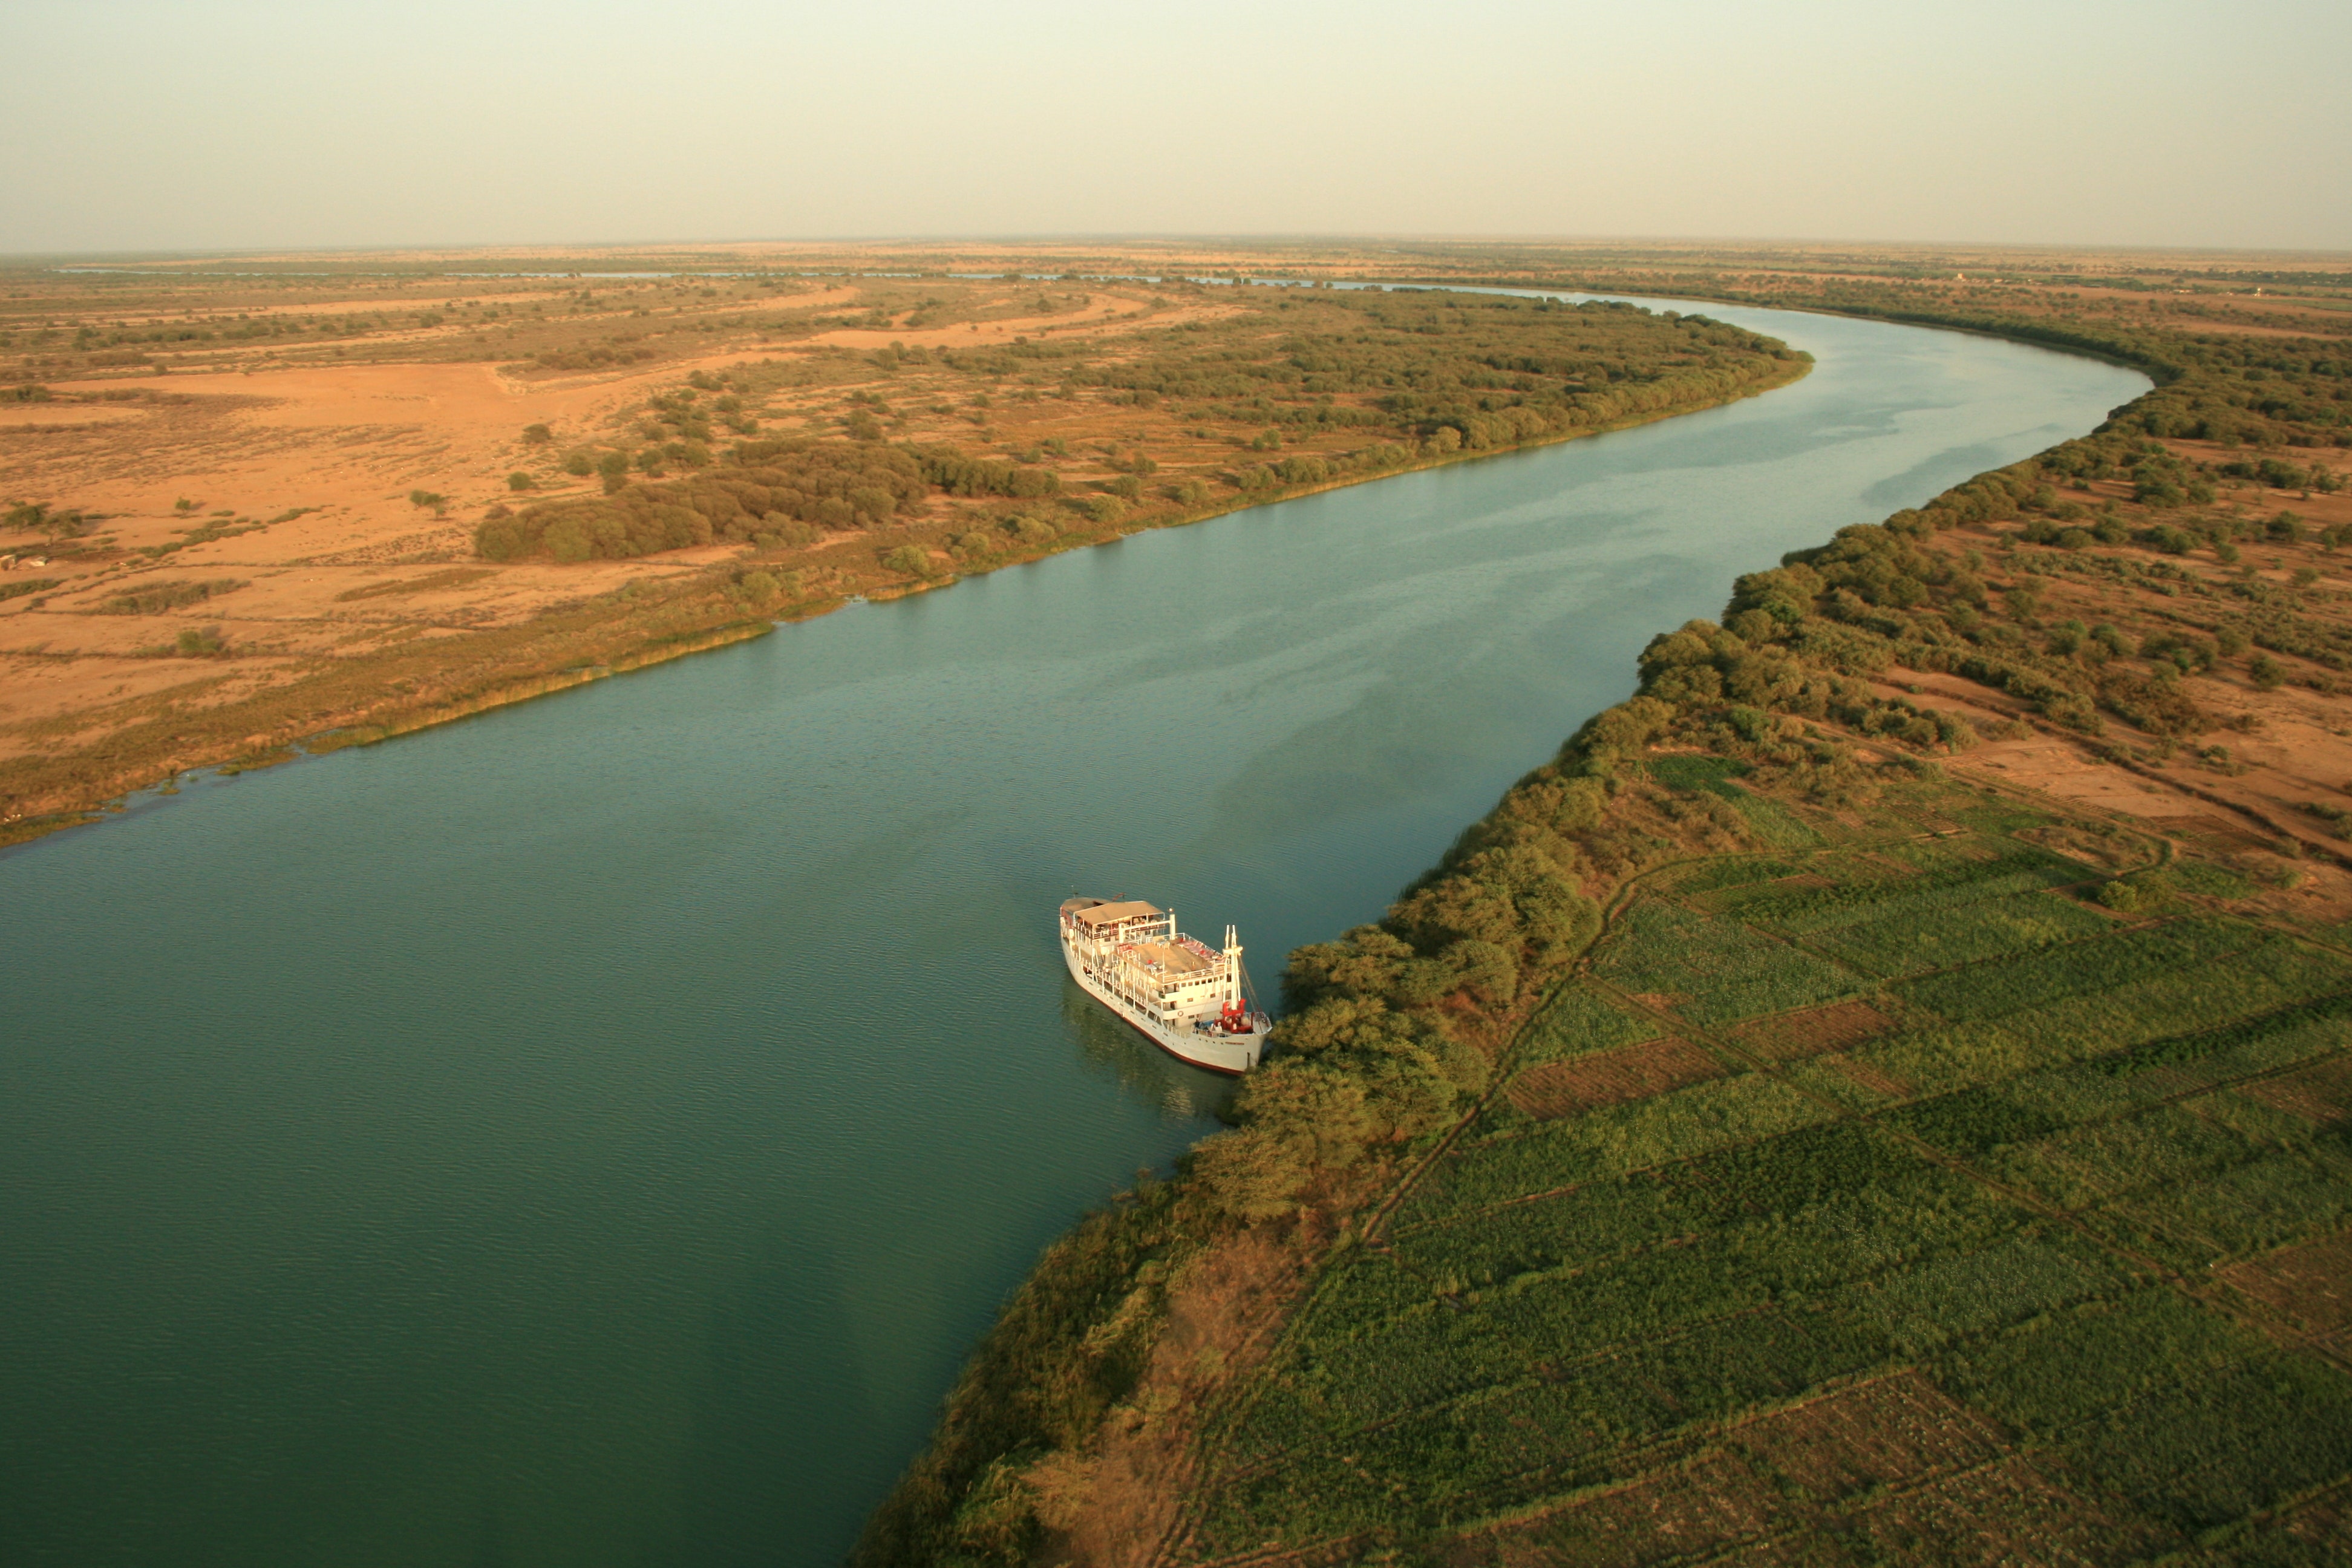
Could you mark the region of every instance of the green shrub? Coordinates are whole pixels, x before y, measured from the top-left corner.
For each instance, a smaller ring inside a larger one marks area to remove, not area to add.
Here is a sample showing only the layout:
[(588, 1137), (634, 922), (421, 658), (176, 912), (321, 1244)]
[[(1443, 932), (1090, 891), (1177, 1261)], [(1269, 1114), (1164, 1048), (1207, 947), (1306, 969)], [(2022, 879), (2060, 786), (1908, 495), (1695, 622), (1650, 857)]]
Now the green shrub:
[(247, 585), (245, 580), (221, 579), (200, 581), (176, 579), (154, 582), (111, 595), (96, 606), (97, 614), (133, 616), (159, 614), (234, 592)]

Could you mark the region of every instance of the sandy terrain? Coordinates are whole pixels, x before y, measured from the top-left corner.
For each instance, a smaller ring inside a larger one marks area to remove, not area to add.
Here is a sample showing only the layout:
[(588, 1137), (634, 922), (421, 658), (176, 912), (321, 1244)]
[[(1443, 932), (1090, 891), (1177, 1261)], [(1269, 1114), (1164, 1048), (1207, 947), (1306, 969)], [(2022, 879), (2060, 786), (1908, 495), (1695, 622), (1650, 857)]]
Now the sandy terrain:
[[(2253, 683), (2249, 661), (2258, 648), (2181, 682), (2204, 720), (2192, 732), (2169, 739), (2145, 732), (2107, 711), (2094, 737), (2040, 718), (2031, 703), (1956, 675), (1892, 668), (1871, 684), (1877, 694), (1967, 716), (1983, 741), (1943, 761), (1952, 773), (2105, 813), (2220, 854), (2273, 860), (2273, 851), (2290, 844), (2301, 883), (2291, 898), (2308, 915), (2340, 905), (2352, 913), (2352, 841), (2334, 832), (2329, 812), (2352, 812), (2352, 716), (2334, 671), (2284, 654), (2274, 656), (2286, 679), (2268, 691)], [(2032, 581), (2044, 596), (2038, 623), (2114, 621), (2138, 635), (2184, 623), (2191, 628), (2231, 618), (2249, 602), (2230, 590), (2236, 581), (2256, 582), (2302, 616), (2339, 625), (2352, 617), (2352, 556), (2315, 543), (2242, 542), (2242, 563), (2228, 567), (2203, 548), (2178, 557), (2130, 547), (2100, 547), (2105, 554), (2200, 579), (2210, 592), (2193, 598), (2166, 598), (2102, 585), (2099, 578), (2058, 574), (2014, 579), (2001, 559), (2006, 528), (1977, 526), (1937, 536), (1935, 548), (1950, 554), (1978, 550), (1997, 590), (2009, 581)], [(2291, 509), (2315, 529), (2352, 523), (2352, 497), (2248, 489), (2222, 493), (2217, 506), (2257, 521)], [(2184, 455), (2210, 461), (2218, 450), (2204, 443), (2175, 442)], [(2122, 500), (2126, 487), (2112, 483), (2089, 488), (2095, 500)], [(2317, 578), (2297, 587), (2297, 569)]]
[[(304, 661), (514, 623), (638, 580), (688, 577), (736, 556), (734, 548), (674, 552), (638, 561), (483, 568), (472, 557), (473, 527), (489, 506), (599, 493), (598, 483), (562, 472), (560, 456), (572, 445), (633, 445), (646, 399), (749, 361), (924, 345), (955, 349), (1072, 331), (1105, 338), (1231, 313), (1223, 303), (1187, 300), (1156, 308), (1149, 289), (1036, 283), (895, 285), (891, 327), (828, 327), (774, 342), (774, 310), (798, 320), (875, 304), (861, 285), (801, 284), (790, 294), (606, 279), (538, 279), (572, 343), (614, 342), (614, 331), (697, 332), (649, 363), (575, 373), (520, 362), (420, 363), (335, 356), (422, 354), (480, 342), (478, 323), (376, 331), (350, 345), (262, 339), (174, 353), (171, 374), (138, 369), (44, 381), (55, 401), (0, 404), (0, 500), (39, 499), (96, 518), (91, 535), (40, 568), (37, 542), (11, 541), (15, 570), (58, 586), (0, 599), (0, 724), (83, 713), (184, 687), (219, 702)], [(139, 312), (98, 301), (67, 321), (314, 316), (352, 309), (399, 320), (484, 299), (510, 310), (514, 297), (398, 282), (373, 300), (344, 284), (314, 300), (284, 297), (298, 287), (236, 280), (215, 297), (190, 278), (164, 285), (198, 293), (201, 304)], [(1068, 405), (1048, 402), (989, 413), (979, 434), (1034, 442), (1068, 427)], [(211, 626), (239, 651), (233, 677), (157, 656), (185, 630)], [(823, 384), (768, 397), (761, 412), (766, 430), (791, 435), (840, 396)], [(189, 582), (216, 585), (212, 596), (151, 614), (113, 614), (123, 595)], [(893, 416), (896, 436), (969, 441), (974, 425), (907, 408)], [(979, 317), (917, 330), (901, 325), (919, 300), (940, 296)], [(1143, 436), (1140, 412), (1109, 408), (1082, 434)], [(0, 735), (0, 755), (56, 740), (55, 736)], [(551, 442), (526, 444), (525, 426), (549, 426)], [(506, 480), (520, 470), (536, 488), (517, 495)], [(411, 503), (420, 489), (444, 497), (440, 509)], [(1050, 293), (1063, 309), (1018, 310)], [(924, 396), (911, 374), (893, 395)]]
[(143, 410), (118, 405), (77, 404), (20, 404), (0, 405), (0, 431), (38, 427), (79, 426), (112, 423), (140, 417)]

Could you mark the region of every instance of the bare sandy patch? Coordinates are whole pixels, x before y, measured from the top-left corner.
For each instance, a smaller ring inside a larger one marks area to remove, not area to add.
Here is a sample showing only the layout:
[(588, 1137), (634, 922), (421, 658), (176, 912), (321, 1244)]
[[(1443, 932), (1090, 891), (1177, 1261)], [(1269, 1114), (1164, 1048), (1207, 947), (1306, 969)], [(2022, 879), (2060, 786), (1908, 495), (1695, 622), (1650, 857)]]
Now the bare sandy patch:
[(1751, 1021), (1735, 1027), (1733, 1035), (1740, 1043), (1778, 1062), (1797, 1059), (1833, 1050), (1842, 1051), (1879, 1036), (1893, 1026), (1893, 1021), (1864, 1002), (1852, 1001)]
[(2220, 1274), (2234, 1289), (2281, 1311), (2313, 1331), (2339, 1342), (2352, 1325), (2352, 1232), (2341, 1232), (2226, 1268)]
[(1912, 1092), (1911, 1086), (1905, 1081), (1870, 1064), (1856, 1060), (1841, 1053), (1832, 1053), (1819, 1058), (1848, 1079), (1863, 1089), (1896, 1099), (1908, 1098)]
[(1740, 1446), (1820, 1499), (1832, 1500), (1935, 1472), (1955, 1470), (1980, 1463), (2009, 1446), (1990, 1421), (1937, 1390), (1914, 1371), (1856, 1386), (1746, 1425), (1737, 1434)]
[(37, 403), (34, 404), (0, 404), (0, 432), (16, 429), (38, 429), (47, 427), (106, 425), (138, 419), (151, 411), (139, 406), (118, 404)]
[(1233, 313), (1232, 309), (1211, 302), (1193, 302), (1156, 309), (1147, 300), (1124, 296), (1102, 298), (1077, 312), (1003, 319), (916, 330), (854, 328), (831, 329), (799, 342), (870, 351), (891, 346), (950, 348), (1010, 342), (1075, 331), (1089, 331), (1097, 333), (1168, 328)]
[(1685, 1040), (1669, 1037), (1622, 1047), (1568, 1061), (1548, 1063), (1522, 1072), (1507, 1091), (1513, 1104), (1527, 1115), (1543, 1120), (1556, 1119), (1661, 1094), (1725, 1074), (1726, 1069), (1702, 1048)]
[[(2352, 1116), (2352, 1057), (2335, 1055), (2294, 1073), (2246, 1085), (2239, 1091), (2261, 1102), (2319, 1124), (2331, 1123)], [(2346, 1273), (2352, 1278), (2352, 1263), (2347, 1263)]]
[(1948, 760), (1947, 766), (1963, 775), (1974, 774), (2002, 784), (2030, 789), (2067, 802), (2139, 817), (2180, 816), (2188, 805), (2183, 795), (2131, 772), (2100, 761), (2073, 743), (2038, 734), (2023, 739), (1993, 742)]
[(1467, 1536), (1445, 1560), (1467, 1568), (1546, 1568), (1574, 1563), (1594, 1568), (1643, 1568), (1652, 1562), (1707, 1560), (1733, 1543), (1763, 1536), (1782, 1521), (1790, 1505), (1771, 1482), (1738, 1456), (1719, 1452), (1703, 1453), (1685, 1465), (1582, 1499), (1559, 1510)]
[(2001, 726), (2017, 718), (2023, 708), (2007, 696), (1953, 674), (1915, 670), (1894, 665), (1870, 685), (1874, 694), (1885, 698), (1905, 700), (1927, 711), (1941, 710), (1957, 712), (1979, 729)]

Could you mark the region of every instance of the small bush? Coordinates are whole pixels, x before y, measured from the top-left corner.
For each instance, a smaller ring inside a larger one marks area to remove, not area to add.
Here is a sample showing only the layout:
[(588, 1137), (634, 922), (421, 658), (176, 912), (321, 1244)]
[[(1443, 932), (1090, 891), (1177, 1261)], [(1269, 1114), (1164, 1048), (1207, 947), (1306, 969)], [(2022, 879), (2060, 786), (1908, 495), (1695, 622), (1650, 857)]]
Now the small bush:
[(97, 614), (135, 616), (157, 614), (191, 605), (239, 589), (247, 584), (242, 580), (222, 579), (206, 581), (172, 580), (148, 583), (142, 586), (110, 596), (96, 606)]
[(528, 472), (518, 470), (509, 473), (506, 479), (509, 489), (513, 491), (525, 491), (536, 489), (535, 480)]
[(1058, 536), (1058, 531), (1051, 522), (1034, 516), (1022, 515), (1011, 519), (1004, 524), (1005, 530), (1024, 544), (1034, 546), (1048, 543)]
[(2108, 881), (2100, 888), (2096, 896), (2099, 903), (2111, 910), (2125, 913), (2148, 912), (2161, 909), (2168, 901), (2174, 889), (2174, 880), (2168, 873), (2159, 870), (2145, 870)]

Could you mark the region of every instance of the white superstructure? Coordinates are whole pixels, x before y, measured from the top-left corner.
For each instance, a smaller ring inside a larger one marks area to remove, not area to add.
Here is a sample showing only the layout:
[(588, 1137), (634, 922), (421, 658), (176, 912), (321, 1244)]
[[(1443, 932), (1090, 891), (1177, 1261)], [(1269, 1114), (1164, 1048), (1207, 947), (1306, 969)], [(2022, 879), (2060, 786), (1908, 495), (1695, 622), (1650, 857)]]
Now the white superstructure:
[(1221, 952), (1177, 931), (1173, 915), (1143, 902), (1075, 898), (1063, 902), (1059, 913), (1060, 941), (1072, 976), (1090, 994), (1164, 1050), (1194, 1066), (1237, 1075), (1259, 1064), (1272, 1020), (1253, 1006), (1244, 993), (1241, 950), (1229, 925)]

